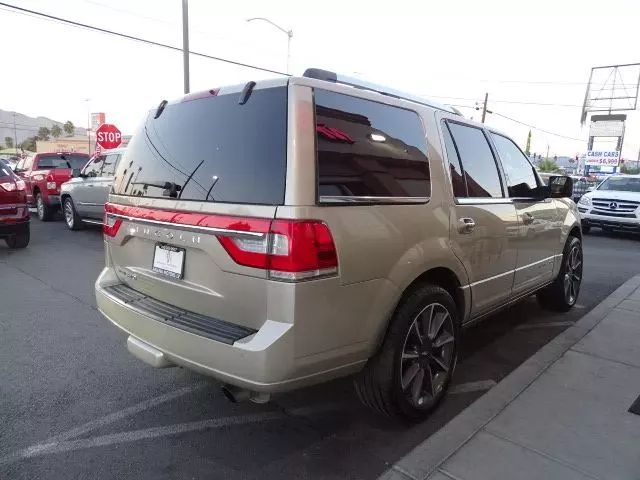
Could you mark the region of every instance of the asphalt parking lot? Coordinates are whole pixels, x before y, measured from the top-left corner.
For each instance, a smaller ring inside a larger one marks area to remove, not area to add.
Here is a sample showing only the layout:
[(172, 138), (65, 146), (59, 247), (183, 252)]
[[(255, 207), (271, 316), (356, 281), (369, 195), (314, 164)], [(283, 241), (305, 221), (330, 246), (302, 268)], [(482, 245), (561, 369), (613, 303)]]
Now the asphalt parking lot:
[(31, 245), (24, 251), (9, 251), (2, 243), (0, 250), (0, 479), (140, 478), (145, 479), (184, 478), (375, 478), (411, 449), (425, 439), (640, 269), (640, 237), (604, 234), (597, 230), (585, 237), (585, 274), (578, 306), (566, 315), (552, 314), (539, 308), (534, 297), (466, 331), (452, 391), (432, 417), (420, 425), (409, 427), (382, 420), (359, 406), (348, 379), (276, 397), (269, 405), (229, 404), (214, 381), (182, 369), (155, 370), (130, 356), (125, 347), (126, 336), (101, 317), (94, 307), (93, 283), (103, 265), (102, 233), (96, 227), (73, 233), (60, 221), (45, 224), (33, 219)]

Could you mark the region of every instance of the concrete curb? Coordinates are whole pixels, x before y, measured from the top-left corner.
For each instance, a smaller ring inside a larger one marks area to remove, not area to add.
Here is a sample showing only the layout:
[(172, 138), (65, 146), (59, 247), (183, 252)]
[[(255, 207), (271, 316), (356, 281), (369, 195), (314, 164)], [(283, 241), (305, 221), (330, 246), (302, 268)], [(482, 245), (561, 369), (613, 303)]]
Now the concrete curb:
[(504, 409), (546, 370), (568, 350), (578, 342), (597, 325), (630, 294), (640, 287), (640, 275), (636, 275), (628, 280), (573, 325), (543, 347), (489, 391), (455, 417), (442, 428), (393, 465), (379, 480), (422, 480), (437, 471), (440, 466)]

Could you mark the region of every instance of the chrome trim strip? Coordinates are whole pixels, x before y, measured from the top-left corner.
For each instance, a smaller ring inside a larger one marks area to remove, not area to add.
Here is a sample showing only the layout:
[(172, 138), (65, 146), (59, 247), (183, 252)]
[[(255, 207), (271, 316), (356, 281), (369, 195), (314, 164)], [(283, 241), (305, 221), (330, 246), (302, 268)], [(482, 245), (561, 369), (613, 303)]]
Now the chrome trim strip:
[(98, 220), (88, 219), (82, 219), (82, 222), (92, 224), (99, 225), (103, 225), (103, 222)]
[(519, 267), (518, 267), (514, 270), (517, 272), (548, 261), (553, 261), (557, 255), (552, 255), (554, 256), (547, 257), (538, 261)]
[(517, 268), (512, 270), (507, 271), (500, 274), (477, 281), (461, 287), (459, 288), (464, 289), (476, 286), (483, 283), (490, 281), (495, 280), (503, 276), (511, 274), (531, 267), (544, 262), (552, 260), (555, 260), (556, 257), (563, 257), (563, 254), (558, 254), (540, 260)]
[(503, 197), (464, 197), (460, 198), (455, 198), (455, 203), (463, 205), (469, 205), (504, 204), (527, 203), (551, 203), (551, 198), (541, 199), (537, 199), (525, 197), (515, 197), (511, 198)]
[(78, 202), (78, 205), (89, 206), (100, 206), (102, 207), (106, 204), (102, 203), (82, 202)]
[(225, 236), (229, 236), (253, 238), (264, 238), (266, 233), (241, 231), (212, 227), (207, 227), (192, 225), (181, 224), (141, 218), (112, 213), (107, 213), (107, 215), (136, 223), (143, 223), (163, 226), (180, 230), (191, 231), (195, 231), (208, 233), (212, 233)]
[(427, 203), (430, 199), (430, 197), (389, 197), (367, 196), (320, 196), (319, 199), (320, 203), (345, 203), (349, 204), (354, 203), (364, 203), (387, 204), (404, 204), (411, 203), (422, 204)]
[(463, 205), (472, 205), (477, 204), (477, 205), (500, 204), (513, 204), (512, 199), (508, 198), (490, 198), (455, 198), (456, 203)]
[(476, 286), (483, 283), (494, 280), (507, 275), (512, 274), (516, 271), (513, 269), (494, 276), (483, 279), (469, 284), (472, 287)]

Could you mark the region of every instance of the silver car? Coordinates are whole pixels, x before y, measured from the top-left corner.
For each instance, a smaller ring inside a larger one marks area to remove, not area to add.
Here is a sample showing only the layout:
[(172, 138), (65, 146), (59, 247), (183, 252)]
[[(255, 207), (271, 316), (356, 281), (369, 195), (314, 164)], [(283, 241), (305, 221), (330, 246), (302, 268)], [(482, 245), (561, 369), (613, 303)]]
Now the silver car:
[(61, 202), (67, 227), (72, 230), (81, 229), (84, 223), (101, 224), (104, 213), (104, 207), (113, 183), (114, 175), (119, 162), (126, 149), (122, 148), (105, 151), (103, 154), (92, 157), (82, 170), (74, 170), (72, 179), (62, 185), (61, 190)]

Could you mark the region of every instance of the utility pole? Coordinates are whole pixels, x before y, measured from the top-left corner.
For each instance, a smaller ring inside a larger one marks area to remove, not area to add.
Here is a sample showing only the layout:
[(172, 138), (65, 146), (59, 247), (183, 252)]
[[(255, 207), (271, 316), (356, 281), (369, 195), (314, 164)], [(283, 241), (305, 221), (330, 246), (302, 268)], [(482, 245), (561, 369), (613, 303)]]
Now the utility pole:
[(190, 92), (189, 63), (189, 42), (188, 19), (188, 0), (182, 0), (182, 4), (183, 34), (183, 57), (184, 79), (184, 93), (187, 94)]
[(548, 160), (549, 158), (549, 144), (547, 144), (547, 149), (546, 158), (544, 159)]
[(488, 93), (485, 93), (485, 95), (482, 113), (481, 123), (485, 123), (485, 121), (487, 110), (488, 97)]
[(13, 115), (13, 119), (14, 135), (14, 148), (17, 155), (18, 144), (17, 143), (16, 122), (16, 114), (14, 111)]

